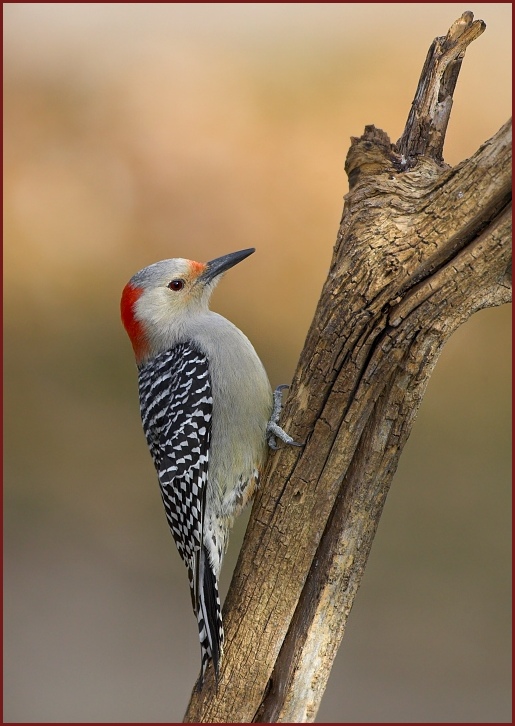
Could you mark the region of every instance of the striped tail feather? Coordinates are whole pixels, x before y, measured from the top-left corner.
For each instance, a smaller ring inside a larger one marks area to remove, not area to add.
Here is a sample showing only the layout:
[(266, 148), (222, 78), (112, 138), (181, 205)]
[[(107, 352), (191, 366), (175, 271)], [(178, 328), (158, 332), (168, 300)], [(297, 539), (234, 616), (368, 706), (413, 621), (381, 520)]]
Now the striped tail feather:
[(199, 588), (197, 610), (197, 614), (201, 652), (201, 675), (198, 687), (202, 686), (204, 676), (209, 660), (213, 661), (216, 683), (218, 684), (220, 660), (222, 656), (224, 635), (217, 579), (212, 568), (207, 550), (203, 544), (200, 559)]

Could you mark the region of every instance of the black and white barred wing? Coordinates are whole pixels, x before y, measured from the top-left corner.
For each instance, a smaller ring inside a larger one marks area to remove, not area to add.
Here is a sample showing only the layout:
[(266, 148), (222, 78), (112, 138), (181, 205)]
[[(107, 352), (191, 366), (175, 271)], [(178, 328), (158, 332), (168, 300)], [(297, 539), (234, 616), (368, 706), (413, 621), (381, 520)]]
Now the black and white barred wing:
[(210, 440), (212, 407), (211, 385), (207, 360), (203, 354), (185, 343), (162, 353), (141, 369), (139, 374), (140, 404), (143, 427), (158, 475), (166, 516), (180, 555), (188, 568), (195, 611), (198, 605), (199, 557), (202, 545), (203, 522), (208, 471), (208, 456)]
[(179, 552), (188, 569), (193, 607), (197, 617), (202, 654), (202, 672), (212, 657), (217, 672), (223, 638), (218, 587), (203, 540), (203, 526), (208, 476), (208, 462), (211, 431), (212, 403), (211, 384), (207, 359), (203, 354), (188, 344), (184, 343), (159, 355), (141, 369), (139, 375), (140, 403), (143, 426), (149, 447), (157, 470), (166, 516)]

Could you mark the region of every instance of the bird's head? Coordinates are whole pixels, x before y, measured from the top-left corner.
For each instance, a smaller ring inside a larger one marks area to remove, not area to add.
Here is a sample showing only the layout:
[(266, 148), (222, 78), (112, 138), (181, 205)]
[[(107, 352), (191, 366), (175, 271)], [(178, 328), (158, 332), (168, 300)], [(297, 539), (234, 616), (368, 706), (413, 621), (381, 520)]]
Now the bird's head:
[(207, 311), (211, 294), (223, 273), (253, 253), (254, 249), (250, 248), (223, 256), (206, 263), (202, 263), (181, 258), (168, 259), (153, 264), (137, 272), (126, 285), (123, 291), (121, 301), (121, 313), (122, 321), (131, 341), (138, 364), (162, 348), (163, 341), (170, 339), (182, 329), (187, 329), (188, 322), (196, 315)]

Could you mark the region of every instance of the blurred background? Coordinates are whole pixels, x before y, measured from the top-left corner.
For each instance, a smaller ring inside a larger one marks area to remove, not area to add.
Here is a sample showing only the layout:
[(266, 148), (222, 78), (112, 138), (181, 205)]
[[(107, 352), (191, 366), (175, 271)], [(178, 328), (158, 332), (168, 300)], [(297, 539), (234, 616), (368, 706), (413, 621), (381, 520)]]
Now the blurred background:
[[(445, 161), (455, 165), (496, 132), (511, 114), (511, 4), (401, 3), (4, 3), (4, 313), (5, 439), (4, 692), (5, 722), (181, 722), (201, 660), (185, 572), (169, 533), (139, 418), (136, 370), (130, 345), (119, 320), (119, 297), (125, 282), (140, 268), (162, 258), (182, 256), (203, 261), (253, 245), (257, 254), (225, 277), (212, 306), (240, 326), (255, 344), (274, 385), (290, 381), (327, 272), (347, 187), (343, 164), (350, 141), (372, 122), (395, 140), (401, 135), (429, 44), (468, 8), (487, 23), (487, 31), (468, 49), (457, 87), (445, 150)], [(440, 358), (393, 484), (367, 568), (317, 720), (332, 722), (510, 722), (510, 706), (510, 307), (481, 311), (454, 334)], [(222, 592), (226, 592), (247, 521), (236, 527), (223, 573)]]

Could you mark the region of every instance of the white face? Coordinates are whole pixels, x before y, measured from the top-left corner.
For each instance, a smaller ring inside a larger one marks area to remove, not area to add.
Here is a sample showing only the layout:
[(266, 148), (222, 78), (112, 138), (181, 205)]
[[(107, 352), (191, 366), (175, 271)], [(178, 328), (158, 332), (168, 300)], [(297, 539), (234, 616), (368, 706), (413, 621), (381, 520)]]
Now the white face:
[(155, 263), (141, 270), (133, 276), (124, 289), (120, 305), (122, 320), (133, 346), (138, 364), (175, 344), (182, 338), (191, 332), (194, 326), (205, 322), (202, 317), (209, 311), (208, 304), (212, 291), (225, 272), (254, 252), (253, 247), (228, 254), (205, 263), (197, 262), (181, 258), (170, 259)]
[(163, 326), (172, 319), (177, 319), (186, 309), (189, 316), (193, 313), (206, 311), (211, 293), (217, 282), (218, 278), (207, 284), (199, 280), (206, 268), (204, 264), (180, 258), (176, 258), (155, 263), (137, 273), (130, 282), (134, 286), (144, 290), (137, 301), (134, 309), (135, 317), (143, 323), (150, 327), (157, 325)]

